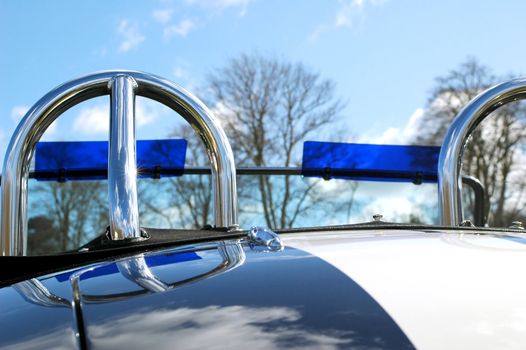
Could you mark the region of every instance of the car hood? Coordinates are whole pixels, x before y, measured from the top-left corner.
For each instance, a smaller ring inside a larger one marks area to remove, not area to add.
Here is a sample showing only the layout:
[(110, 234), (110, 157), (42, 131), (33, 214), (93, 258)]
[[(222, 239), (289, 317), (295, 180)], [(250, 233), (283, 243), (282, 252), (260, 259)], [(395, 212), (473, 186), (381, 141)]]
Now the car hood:
[(0, 316), (1, 342), (4, 348), (69, 348), (77, 346), (98, 349), (153, 347), (157, 349), (246, 348), (256, 349), (289, 348), (313, 349), (378, 348), (520, 348), (526, 341), (526, 302), (523, 297), (526, 287), (519, 274), (526, 262), (526, 241), (522, 237), (457, 231), (446, 232), (375, 229), (356, 231), (336, 231), (283, 234), (284, 250), (272, 251), (236, 239), (156, 250), (25, 281), (0, 289)]

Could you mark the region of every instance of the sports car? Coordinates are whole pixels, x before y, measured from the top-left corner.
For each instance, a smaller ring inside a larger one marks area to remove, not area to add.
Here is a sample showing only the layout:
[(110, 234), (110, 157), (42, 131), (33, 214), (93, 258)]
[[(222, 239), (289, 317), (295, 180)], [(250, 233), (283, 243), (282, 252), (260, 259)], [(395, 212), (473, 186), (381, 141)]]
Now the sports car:
[[(524, 349), (526, 341), (526, 284), (521, 277), (522, 266), (526, 266), (526, 240), (521, 222), (510, 223), (508, 228), (488, 228), (480, 204), (485, 193), (478, 180), (461, 176), (462, 152), (471, 133), (492, 110), (526, 96), (526, 79), (514, 79), (488, 89), (466, 105), (450, 127), (441, 148), (413, 146), (387, 146), (316, 142), (305, 143), (302, 169), (236, 169), (233, 151), (221, 126), (210, 110), (190, 92), (163, 78), (136, 71), (104, 71), (67, 82), (48, 93), (28, 111), (12, 137), (5, 158), (1, 179), (0, 302), (0, 348), (5, 349), (398, 349)], [(428, 182), (438, 184), (438, 225), (386, 222), (380, 214), (360, 224), (272, 229), (258, 225), (244, 227), (238, 223), (237, 174), (284, 174), (363, 181)], [(28, 255), (28, 178), (70, 182), (80, 178), (108, 178), (109, 222), (100, 223), (107, 231), (73, 250), (41, 255)], [(197, 230), (145, 227), (140, 224), (137, 176), (182, 175), (193, 172), (211, 173), (214, 211), (212, 224)], [(184, 169), (184, 158), (177, 160), (186, 144), (169, 144), (173, 151), (164, 164), (151, 154), (152, 144), (135, 141), (135, 95), (159, 101), (182, 115), (202, 140), (211, 164), (208, 169)], [(102, 95), (111, 95), (109, 142), (89, 145), (38, 142), (44, 132), (61, 113), (78, 103)], [(462, 201), (462, 183), (474, 188), (476, 203), (472, 219), (467, 220)], [(98, 152), (103, 154), (102, 165), (74, 166), (81, 158), (86, 159)], [(140, 156), (149, 161), (138, 172), (137, 163)]]

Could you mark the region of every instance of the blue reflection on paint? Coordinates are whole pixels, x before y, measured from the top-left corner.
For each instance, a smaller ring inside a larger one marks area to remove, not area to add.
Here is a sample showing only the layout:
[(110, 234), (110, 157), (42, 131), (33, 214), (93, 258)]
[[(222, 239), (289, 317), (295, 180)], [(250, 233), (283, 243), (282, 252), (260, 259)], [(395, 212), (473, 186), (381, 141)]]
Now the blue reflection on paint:
[[(144, 257), (146, 262), (149, 267), (153, 267), (190, 261), (202, 259), (196, 252), (181, 252), (183, 253), (167, 254), (148, 256)], [(120, 273), (115, 262), (114, 263), (99, 266), (92, 270), (87, 271), (80, 276), (80, 280), (85, 280), (90, 278)], [(77, 271), (75, 270), (55, 276), (56, 280), (60, 282), (68, 281), (71, 275)]]
[(341, 143), (308, 141), (304, 143), (303, 154), (302, 175), (310, 177), (316, 177), (381, 181), (416, 182), (437, 182), (437, 167), (440, 147), (428, 146), (375, 145), (370, 144)]
[(496, 236), (494, 237), (506, 240), (511, 241), (525, 245), (526, 245), (526, 238), (522, 237), (512, 236)]

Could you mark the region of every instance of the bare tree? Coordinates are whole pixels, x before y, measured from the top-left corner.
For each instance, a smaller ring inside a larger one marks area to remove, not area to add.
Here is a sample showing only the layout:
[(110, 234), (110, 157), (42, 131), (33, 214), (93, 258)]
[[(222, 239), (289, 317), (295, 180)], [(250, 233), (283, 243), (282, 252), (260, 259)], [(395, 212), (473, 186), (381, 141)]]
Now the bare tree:
[[(463, 173), (477, 177), (483, 184), (488, 195), (486, 199), (485, 207), (490, 225), (500, 227), (508, 225), (512, 216), (517, 215), (520, 210), (521, 199), (517, 194), (517, 190), (524, 187), (524, 182), (512, 184), (510, 182), (512, 172), (517, 169), (516, 154), (526, 134), (524, 130), (524, 119), (526, 112), (524, 105), (520, 103), (510, 103), (498, 109), (478, 127), (474, 131), (466, 147), (463, 160)], [(445, 76), (436, 78), (436, 86), (429, 99), (427, 111), (419, 126), (420, 133), (416, 139), (416, 143), (441, 144), (447, 129), (454, 118), (471, 99), (484, 90), (505, 78), (496, 76), (485, 66), (470, 58), (456, 69), (451, 71)], [(467, 198), (472, 201), (472, 197)]]
[(45, 215), (32, 216), (28, 221), (28, 255), (39, 255), (48, 254), (52, 252), (60, 251), (61, 237), (53, 221)]
[[(213, 203), (211, 188), (211, 178), (207, 175), (183, 175), (185, 176), (165, 178), (153, 184), (149, 183), (141, 184), (139, 191), (142, 218), (143, 217), (152, 222), (170, 227), (202, 228), (211, 223)], [(190, 126), (184, 125), (173, 131), (170, 136), (186, 139), (188, 143), (187, 149), (186, 166), (208, 166), (208, 161), (204, 147)]]
[[(44, 220), (33, 220), (33, 228), (36, 232), (39, 228), (45, 231), (49, 225), (55, 227), (59, 234), (53, 236), (58, 240), (56, 245), (57, 251), (64, 251), (75, 248), (102, 233), (108, 224), (107, 193), (107, 188), (104, 183), (95, 181), (69, 181), (64, 183), (54, 182), (43, 182), (38, 184), (35, 189), (35, 195), (34, 205), (39, 207), (38, 213), (44, 211), (40, 215), (44, 214), (48, 221)], [(43, 207), (42, 203), (47, 203)]]
[[(342, 107), (342, 103), (335, 97), (335, 86), (332, 81), (323, 79), (300, 63), (290, 63), (255, 55), (242, 55), (229, 61), (226, 66), (209, 76), (209, 82), (218, 115), (222, 122), (232, 143), (238, 164), (244, 166), (294, 166), (300, 164), (296, 153), (304, 140), (309, 136), (319, 132), (334, 121)], [(315, 186), (315, 182), (306, 182), (302, 185), (294, 184), (290, 176), (271, 177), (267, 176), (258, 176), (256, 180), (242, 179), (246, 181), (256, 181), (252, 185), (239, 186), (245, 188), (257, 188), (257, 197), (254, 198), (254, 191), (240, 191), (240, 199), (256, 199), (261, 203), (266, 224), (274, 228), (292, 226), (299, 216), (309, 210), (312, 203), (309, 199)]]

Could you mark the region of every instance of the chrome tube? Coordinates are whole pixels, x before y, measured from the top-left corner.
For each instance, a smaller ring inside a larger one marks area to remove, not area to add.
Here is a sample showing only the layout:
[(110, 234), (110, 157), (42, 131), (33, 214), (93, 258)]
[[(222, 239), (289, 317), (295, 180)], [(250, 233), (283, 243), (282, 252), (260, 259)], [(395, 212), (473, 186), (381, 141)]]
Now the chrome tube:
[(441, 216), (441, 224), (447, 226), (459, 226), (463, 219), (462, 214), (461, 191), (462, 186), (461, 179), (462, 156), (466, 141), (476, 127), (494, 110), (510, 102), (526, 98), (526, 78), (518, 78), (497, 85), (488, 89), (477, 96), (461, 110), (449, 128), (442, 145), (439, 157), (438, 168), (439, 192), (439, 205)]
[(486, 195), (484, 186), (477, 178), (470, 176), (462, 176), (462, 185), (468, 185), (472, 190), (474, 195), (473, 216), (474, 225), (480, 227), (484, 227), (486, 223), (485, 203), (485, 199)]
[(109, 88), (111, 92), (110, 123), (110, 132), (108, 150), (108, 187), (110, 230), (109, 234), (112, 240), (134, 239), (141, 238), (139, 222), (139, 212), (137, 194), (136, 142), (135, 135), (135, 91), (137, 84), (133, 78), (125, 75), (116, 75), (109, 83)]
[(29, 166), (36, 144), (49, 125), (62, 113), (71, 107), (88, 99), (109, 94), (108, 84), (115, 76), (124, 75), (134, 79), (137, 84), (136, 94), (153, 99), (173, 109), (189, 122), (204, 142), (211, 165), (213, 179), (212, 183), (214, 195), (215, 226), (223, 228), (237, 228), (237, 197), (235, 164), (231, 148), (223, 130), (210, 111), (204, 104), (187, 91), (166, 79), (134, 71), (108, 71), (93, 74), (65, 83), (48, 93), (29, 110), (20, 123), (10, 141), (4, 160), (1, 183), (1, 203), (0, 254), (4, 256), (11, 255), (25, 255), (27, 240), (27, 186)]

